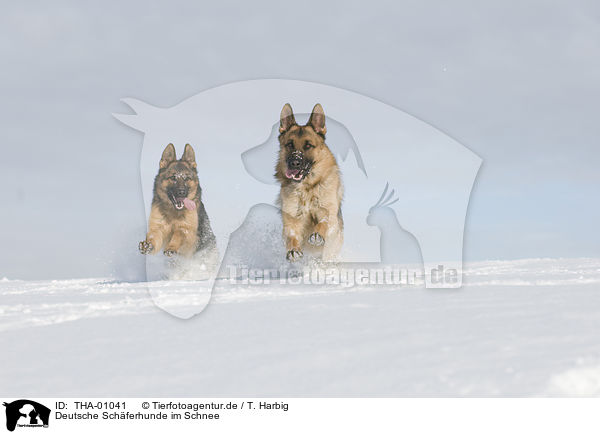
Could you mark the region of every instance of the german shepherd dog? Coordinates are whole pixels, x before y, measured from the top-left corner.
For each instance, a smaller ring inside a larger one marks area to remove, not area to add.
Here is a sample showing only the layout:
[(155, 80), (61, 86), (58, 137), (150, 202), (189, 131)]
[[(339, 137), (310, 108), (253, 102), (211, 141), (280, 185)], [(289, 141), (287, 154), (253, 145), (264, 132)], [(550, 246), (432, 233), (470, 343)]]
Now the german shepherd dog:
[(177, 161), (175, 148), (173, 144), (169, 144), (164, 150), (159, 165), (159, 172), (155, 178), (153, 196), (146, 240), (139, 242), (139, 249), (142, 254), (155, 254), (164, 249), (164, 254), (169, 257), (176, 254), (185, 257), (190, 257), (198, 251), (208, 249), (216, 249), (216, 241), (203, 203), (201, 199), (201, 189), (196, 168), (195, 153), (191, 145), (186, 144), (182, 158)]
[(320, 104), (315, 104), (307, 125), (299, 126), (296, 122), (290, 104), (285, 104), (281, 112), (280, 119), (279, 137), (280, 147), (275, 176), (281, 185), (279, 200), (281, 206), (283, 223), (283, 236), (286, 246), (286, 258), (293, 262), (302, 257), (306, 248), (326, 261), (335, 259), (341, 248), (343, 241), (343, 221), (341, 211), (341, 203), (343, 195), (343, 187), (338, 167), (334, 156), (325, 143), (326, 128), (324, 111)]

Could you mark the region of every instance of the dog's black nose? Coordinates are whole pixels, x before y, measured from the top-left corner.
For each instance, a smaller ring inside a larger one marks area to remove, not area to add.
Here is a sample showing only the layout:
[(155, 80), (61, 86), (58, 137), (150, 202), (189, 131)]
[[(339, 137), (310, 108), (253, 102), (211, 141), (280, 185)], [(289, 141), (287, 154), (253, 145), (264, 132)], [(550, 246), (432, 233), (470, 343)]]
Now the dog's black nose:
[(299, 159), (293, 158), (295, 159), (291, 159), (288, 164), (290, 169), (299, 169), (301, 166), (301, 160)]
[(179, 197), (183, 197), (187, 196), (187, 190), (185, 189), (177, 189), (176, 191), (176, 195)]

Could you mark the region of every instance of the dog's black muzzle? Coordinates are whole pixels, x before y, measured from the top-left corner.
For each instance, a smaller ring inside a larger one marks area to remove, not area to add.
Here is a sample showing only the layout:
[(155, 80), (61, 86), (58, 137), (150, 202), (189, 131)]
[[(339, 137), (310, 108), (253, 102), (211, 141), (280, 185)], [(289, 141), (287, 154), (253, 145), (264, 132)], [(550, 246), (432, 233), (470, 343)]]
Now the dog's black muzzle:
[(286, 160), (287, 166), (288, 168), (296, 170), (297, 169), (301, 169), (303, 165), (304, 161), (304, 157), (301, 151), (295, 151), (288, 155), (288, 156)]
[(187, 197), (189, 193), (189, 188), (185, 187), (175, 187), (168, 190), (169, 196), (174, 206), (178, 210), (182, 210), (184, 207), (184, 201)]
[(285, 174), (287, 178), (299, 182), (303, 180), (305, 176), (309, 173), (312, 166), (312, 161), (306, 158), (301, 151), (295, 151), (290, 153), (286, 159), (287, 169)]

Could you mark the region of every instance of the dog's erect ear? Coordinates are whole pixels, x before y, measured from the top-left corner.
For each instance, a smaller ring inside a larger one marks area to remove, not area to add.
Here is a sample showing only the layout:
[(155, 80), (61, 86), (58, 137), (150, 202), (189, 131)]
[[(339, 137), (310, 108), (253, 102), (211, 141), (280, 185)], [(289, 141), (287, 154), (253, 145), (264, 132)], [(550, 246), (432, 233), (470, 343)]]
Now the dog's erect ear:
[(159, 165), (160, 169), (162, 169), (166, 167), (172, 162), (176, 160), (176, 153), (174, 145), (171, 143), (169, 143), (163, 152)]
[(288, 130), (291, 126), (296, 125), (296, 122), (293, 113), (292, 108), (289, 103), (286, 103), (282, 109), (280, 117), (280, 125), (279, 132), (282, 133)]
[(196, 168), (195, 154), (194, 150), (190, 144), (186, 144), (182, 158), (182, 160), (188, 163), (192, 168)]
[(325, 121), (325, 117), (323, 109), (321, 105), (318, 102), (314, 107), (307, 125), (312, 126), (315, 131), (319, 134), (325, 135), (326, 131)]

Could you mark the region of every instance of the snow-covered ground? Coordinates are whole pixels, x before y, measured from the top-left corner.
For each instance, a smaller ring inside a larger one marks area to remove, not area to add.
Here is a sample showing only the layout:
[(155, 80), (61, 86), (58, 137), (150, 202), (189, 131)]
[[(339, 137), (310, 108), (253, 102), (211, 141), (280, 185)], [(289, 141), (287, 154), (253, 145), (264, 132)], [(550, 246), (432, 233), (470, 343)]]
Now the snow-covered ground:
[[(109, 278), (50, 281), (24, 281), (4, 279), (0, 281), (0, 336), (2, 347), (0, 389), (7, 396), (408, 396), (600, 396), (600, 259), (533, 259), (509, 261), (489, 261), (466, 264), (464, 287), (457, 290), (361, 285), (351, 287), (284, 285), (219, 284), (206, 311), (189, 320), (178, 319), (157, 308), (149, 297), (146, 283), (119, 282)], [(187, 284), (173, 285), (175, 303), (185, 306), (197, 297)]]

